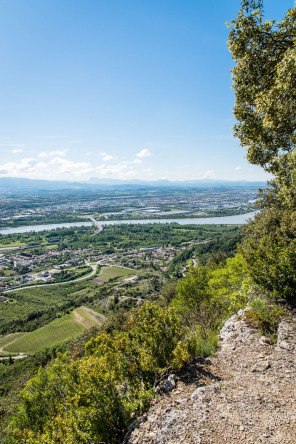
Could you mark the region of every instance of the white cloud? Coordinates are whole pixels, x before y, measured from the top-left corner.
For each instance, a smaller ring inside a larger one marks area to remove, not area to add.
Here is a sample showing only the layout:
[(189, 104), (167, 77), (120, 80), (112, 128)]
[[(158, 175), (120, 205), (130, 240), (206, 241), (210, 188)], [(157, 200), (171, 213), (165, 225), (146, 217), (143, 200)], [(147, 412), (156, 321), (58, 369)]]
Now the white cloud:
[(203, 176), (203, 179), (215, 179), (216, 177), (215, 171), (213, 170), (207, 170)]
[(36, 178), (45, 179), (63, 178), (63, 176), (67, 176), (70, 174), (72, 178), (84, 176), (95, 172), (95, 168), (91, 166), (91, 164), (87, 162), (76, 162), (60, 157), (55, 157), (49, 162), (40, 161), (34, 158), (25, 158), (17, 162), (8, 162), (0, 166), (0, 175), (4, 176), (19, 177), (26, 177), (34, 179)]
[(15, 148), (17, 149), (12, 149), (12, 151), (10, 151), (14, 154), (21, 153), (23, 152), (23, 149), (21, 148)]
[[(124, 161), (115, 163), (111, 161), (108, 154), (104, 153), (105, 162), (98, 165), (93, 164), (91, 161), (74, 161), (67, 158), (64, 151), (41, 152), (36, 158), (29, 157), (16, 161), (11, 161), (4, 164), (0, 165), (0, 176), (23, 177), (34, 179), (45, 179), (50, 180), (57, 179), (61, 180), (66, 179), (76, 180), (86, 179), (92, 176), (125, 179), (129, 179), (151, 174), (151, 170), (138, 170), (137, 166), (141, 165), (143, 161), (138, 158), (128, 161)], [(57, 153), (60, 155), (55, 155)]]
[(47, 167), (46, 163), (42, 162), (38, 162), (35, 158), (25, 158), (18, 162), (8, 162), (5, 164), (1, 165), (0, 170), (0, 174), (15, 177), (20, 177), (29, 175), (30, 176), (34, 176), (42, 170), (44, 171)]
[(115, 158), (111, 155), (106, 155), (103, 157), (103, 161), (107, 161), (112, 160)]
[(132, 166), (133, 162), (120, 162), (122, 163), (112, 164), (102, 164), (95, 168), (100, 177), (115, 177), (119, 179), (127, 179), (139, 176), (140, 172), (136, 171)]
[(242, 170), (242, 167), (238, 166), (236, 167), (235, 168), (236, 171)]
[(102, 158), (104, 162), (109, 161), (114, 159), (114, 156), (106, 153), (102, 153)]
[(139, 158), (148, 157), (152, 155), (152, 153), (147, 149), (143, 149), (138, 153), (135, 155)]
[(105, 152), (101, 152), (97, 155), (100, 157), (101, 157), (104, 162), (110, 161), (111, 160), (115, 160), (116, 158), (116, 157), (112, 155)]
[(62, 151), (61, 150), (57, 150), (46, 153), (47, 152), (42, 152), (38, 154), (38, 157), (44, 158), (56, 156), (65, 156), (67, 151), (67, 149)]
[(95, 171), (94, 166), (93, 168), (89, 162), (75, 162), (64, 158), (58, 157), (54, 157), (50, 162), (51, 165), (54, 165), (58, 166), (57, 174), (63, 175), (64, 174), (72, 174), (76, 176), (81, 176)]

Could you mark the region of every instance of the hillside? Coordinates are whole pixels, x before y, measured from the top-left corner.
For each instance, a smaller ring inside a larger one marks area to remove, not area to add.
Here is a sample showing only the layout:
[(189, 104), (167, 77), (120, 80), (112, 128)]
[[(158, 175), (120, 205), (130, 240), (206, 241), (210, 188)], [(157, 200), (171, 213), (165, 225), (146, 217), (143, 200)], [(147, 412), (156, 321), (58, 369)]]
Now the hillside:
[(296, 442), (295, 404), (296, 398), (296, 317), (281, 322), (278, 329), (276, 345), (271, 345), (267, 337), (262, 337), (259, 332), (250, 322), (247, 309), (229, 319), (221, 331), (221, 348), (215, 358), (200, 360), (187, 367), (187, 372), (178, 374), (176, 386), (173, 391), (163, 396), (140, 418), (130, 436), (126, 437), (125, 444), (138, 444), (142, 443), (159, 444), (200, 443), (204, 444), (257, 443), (291, 444)]
[(0, 351), (1, 355), (18, 354), (22, 355), (27, 354), (32, 354), (43, 351), (47, 348), (51, 348), (78, 337), (86, 330), (100, 326), (105, 321), (106, 317), (86, 307), (81, 306), (71, 312), (31, 332), (25, 332), (6, 335), (0, 339)]

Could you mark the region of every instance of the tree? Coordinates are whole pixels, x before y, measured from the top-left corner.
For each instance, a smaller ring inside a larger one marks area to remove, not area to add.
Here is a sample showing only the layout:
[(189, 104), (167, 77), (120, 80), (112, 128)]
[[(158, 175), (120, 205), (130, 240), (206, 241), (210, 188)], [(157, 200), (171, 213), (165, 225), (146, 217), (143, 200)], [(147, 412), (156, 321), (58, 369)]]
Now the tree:
[(200, 314), (200, 308), (203, 303), (204, 302), (208, 303), (209, 297), (209, 290), (208, 286), (209, 274), (209, 269), (205, 267), (201, 266), (199, 268), (195, 268), (191, 267), (189, 272), (186, 277), (179, 281), (176, 289), (178, 293), (173, 303), (176, 309), (182, 314), (184, 318), (188, 318), (188, 320), (193, 317), (194, 318)]
[(235, 92), (235, 100), (234, 114), (237, 120), (233, 134), (240, 139), (240, 144), (246, 148), (247, 158), (251, 163), (259, 165), (266, 171), (274, 174), (268, 188), (260, 192), (259, 206), (263, 209), (246, 228), (244, 241), (242, 245), (242, 253), (248, 265), (249, 272), (254, 281), (274, 296), (283, 296), (292, 301), (295, 300), (296, 276), (296, 155), (296, 39), (296, 7), (289, 10), (281, 22), (263, 20), (263, 6), (261, 0), (243, 0), (237, 18), (229, 24), (231, 28), (228, 42), (230, 51), (236, 64), (233, 70), (233, 85)]
[(234, 135), (240, 139), (241, 145), (247, 149), (247, 158), (250, 162), (261, 166), (268, 172), (275, 173), (279, 170), (282, 159), (290, 158), (290, 154), (295, 150), (296, 136), (295, 130), (296, 124), (296, 48), (295, 44), (296, 28), (296, 7), (288, 11), (285, 18), (279, 24), (274, 21), (263, 20), (262, 0), (244, 0), (237, 18), (229, 23), (231, 29), (228, 41), (229, 48), (236, 65), (232, 71), (233, 77), (233, 87), (235, 91), (235, 101), (234, 113), (237, 123), (234, 127)]
[(296, 223), (295, 213), (287, 210), (283, 212), (282, 209), (273, 206), (264, 210), (255, 217), (255, 219), (246, 226), (245, 239), (242, 245), (242, 253), (248, 265), (248, 271), (254, 282), (276, 297), (283, 297), (292, 302), (295, 301), (296, 275), (296, 237), (295, 233)]

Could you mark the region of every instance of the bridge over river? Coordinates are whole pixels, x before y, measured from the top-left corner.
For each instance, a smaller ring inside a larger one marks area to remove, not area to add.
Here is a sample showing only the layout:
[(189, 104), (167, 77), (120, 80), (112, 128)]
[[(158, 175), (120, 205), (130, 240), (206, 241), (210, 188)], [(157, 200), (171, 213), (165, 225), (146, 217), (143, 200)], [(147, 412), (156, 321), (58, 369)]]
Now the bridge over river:
[(102, 230), (103, 232), (103, 227), (100, 222), (96, 221), (94, 218), (90, 217), (89, 218), (93, 224), (97, 227), (98, 230), (93, 234), (97, 234), (101, 232)]

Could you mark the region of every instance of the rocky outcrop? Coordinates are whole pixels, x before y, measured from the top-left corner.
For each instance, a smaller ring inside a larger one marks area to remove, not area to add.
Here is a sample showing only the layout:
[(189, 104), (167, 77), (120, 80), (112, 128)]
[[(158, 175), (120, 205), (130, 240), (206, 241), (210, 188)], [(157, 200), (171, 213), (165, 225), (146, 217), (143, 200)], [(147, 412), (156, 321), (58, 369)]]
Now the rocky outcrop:
[(242, 310), (226, 322), (221, 332), (221, 348), (214, 359), (197, 361), (188, 368), (184, 374), (178, 375), (176, 388), (158, 398), (145, 415), (133, 427), (126, 438), (125, 443), (134, 444), (147, 443), (169, 444), (190, 443), (210, 444), (253, 443), (296, 444), (296, 352), (295, 348), (296, 332), (296, 319), (283, 321), (279, 326), (277, 344), (272, 347), (268, 338), (262, 337), (249, 321), (247, 310)]

